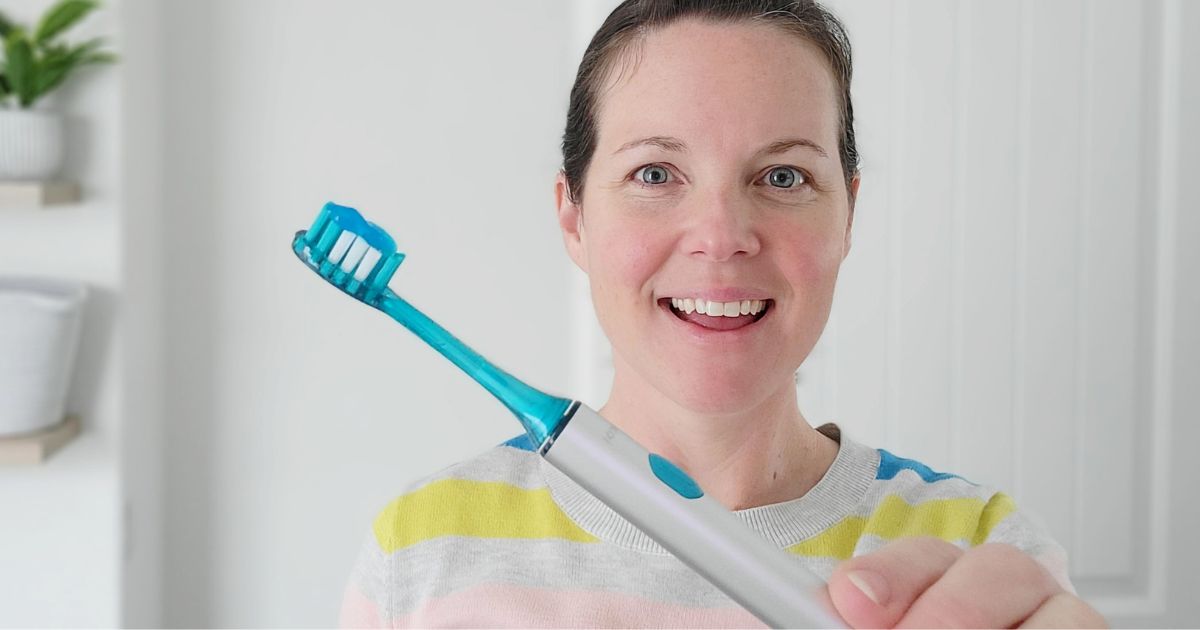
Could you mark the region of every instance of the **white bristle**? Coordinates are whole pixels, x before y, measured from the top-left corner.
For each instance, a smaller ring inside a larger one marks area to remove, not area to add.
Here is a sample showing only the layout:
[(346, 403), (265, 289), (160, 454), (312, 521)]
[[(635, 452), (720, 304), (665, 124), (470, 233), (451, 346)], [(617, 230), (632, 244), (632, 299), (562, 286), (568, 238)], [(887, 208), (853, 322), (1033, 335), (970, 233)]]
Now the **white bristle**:
[(369, 246), (363, 239), (356, 239), (353, 243), (341, 264), (342, 272), (349, 273), (355, 269), (355, 267), (362, 258)]
[(373, 248), (369, 248), (363, 257), (362, 260), (354, 274), (354, 279), (360, 282), (364, 281), (375, 266), (381, 257), (381, 252)]
[(357, 237), (354, 233), (347, 231), (343, 231), (339, 236), (337, 240), (327, 256), (327, 260), (332, 263), (336, 264), (340, 261)]

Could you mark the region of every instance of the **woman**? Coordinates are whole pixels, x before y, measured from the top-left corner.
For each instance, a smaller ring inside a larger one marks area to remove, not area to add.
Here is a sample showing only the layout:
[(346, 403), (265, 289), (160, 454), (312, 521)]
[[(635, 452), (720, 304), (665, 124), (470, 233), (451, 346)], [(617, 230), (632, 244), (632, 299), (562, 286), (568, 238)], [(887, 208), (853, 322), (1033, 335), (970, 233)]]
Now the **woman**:
[[(839, 268), (850, 247), (854, 205), (860, 182), (849, 89), (851, 66), (848, 41), (838, 21), (812, 2), (628, 0), (611, 14), (586, 51), (574, 86), (563, 145), (564, 165), (555, 185), (559, 223), (569, 256), (588, 276), (598, 318), (613, 347), (615, 382), (601, 414), (649, 449), (682, 466), (708, 493), (829, 581), (828, 593), (839, 614), (853, 627), (922, 626), (1104, 625), (1103, 618), (1072, 594), (1062, 549), (1016, 510), (1008, 496), (852, 441), (832, 425), (812, 428), (798, 408), (792, 375), (813, 348), (827, 320)], [(378, 517), (346, 594), (344, 625), (473, 626), (762, 627), (758, 621), (532, 452), (522, 436), (415, 483)]]

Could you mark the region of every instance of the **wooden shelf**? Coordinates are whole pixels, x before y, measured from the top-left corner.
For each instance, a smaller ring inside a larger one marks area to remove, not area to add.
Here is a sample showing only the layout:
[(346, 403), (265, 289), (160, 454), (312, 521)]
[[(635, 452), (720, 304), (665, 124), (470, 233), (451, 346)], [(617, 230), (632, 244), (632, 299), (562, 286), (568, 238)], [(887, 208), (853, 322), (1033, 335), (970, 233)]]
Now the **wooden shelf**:
[(0, 181), (0, 208), (24, 208), (43, 207), (52, 205), (77, 203), (80, 199), (80, 191), (77, 183), (64, 181)]
[(18, 436), (0, 437), (0, 466), (15, 465), (33, 465), (42, 463), (52, 454), (61, 448), (80, 433), (80, 423), (77, 416), (67, 416), (61, 423), (43, 430)]

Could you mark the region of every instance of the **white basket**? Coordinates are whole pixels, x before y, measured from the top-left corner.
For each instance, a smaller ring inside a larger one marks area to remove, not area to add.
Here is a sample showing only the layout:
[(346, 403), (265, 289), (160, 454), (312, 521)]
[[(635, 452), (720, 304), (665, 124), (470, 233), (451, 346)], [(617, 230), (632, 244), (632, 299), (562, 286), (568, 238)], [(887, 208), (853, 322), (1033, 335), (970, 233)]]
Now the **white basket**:
[(53, 179), (62, 166), (64, 158), (64, 133), (62, 116), (55, 112), (32, 110), (0, 110), (0, 180), (13, 181), (43, 181)]
[(86, 286), (78, 283), (31, 277), (0, 277), (0, 436), (9, 436), (37, 431), (61, 422), (77, 348), (82, 318), (82, 310), (87, 294)]

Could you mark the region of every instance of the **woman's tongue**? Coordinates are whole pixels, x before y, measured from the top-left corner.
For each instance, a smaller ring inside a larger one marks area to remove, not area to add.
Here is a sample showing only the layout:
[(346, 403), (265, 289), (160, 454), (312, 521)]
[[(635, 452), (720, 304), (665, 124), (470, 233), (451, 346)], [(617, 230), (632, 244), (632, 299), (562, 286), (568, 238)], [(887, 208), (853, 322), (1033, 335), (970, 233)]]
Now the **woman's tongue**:
[(715, 316), (711, 316), (697, 312), (687, 313), (676, 311), (676, 315), (687, 321), (709, 329), (718, 330), (733, 330), (747, 325), (751, 323), (755, 320), (756, 315), (742, 315), (735, 317)]

